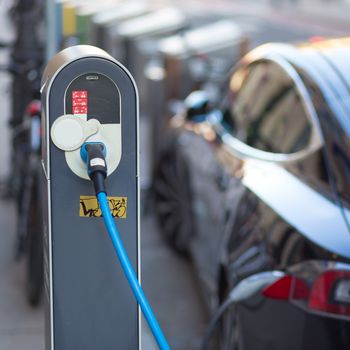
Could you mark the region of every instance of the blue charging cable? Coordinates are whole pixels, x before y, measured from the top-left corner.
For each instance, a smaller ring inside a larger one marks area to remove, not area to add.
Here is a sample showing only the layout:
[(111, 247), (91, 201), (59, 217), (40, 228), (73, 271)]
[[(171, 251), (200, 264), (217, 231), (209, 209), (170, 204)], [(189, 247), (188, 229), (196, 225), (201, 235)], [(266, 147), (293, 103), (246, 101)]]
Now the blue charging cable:
[(97, 196), (100, 207), (105, 223), (108, 232), (118, 256), (119, 261), (123, 269), (124, 273), (135, 296), (139, 304), (151, 330), (161, 350), (170, 350), (170, 348), (147, 299), (139, 283), (134, 270), (131, 264), (124, 247), (110, 210), (106, 193), (100, 192)]
[(161, 350), (171, 350), (148, 301), (137, 278), (136, 274), (129, 259), (110, 210), (105, 187), (104, 181), (107, 174), (107, 169), (105, 161), (105, 146), (101, 143), (86, 143), (82, 146), (81, 153), (83, 160), (87, 162), (88, 173), (94, 184), (96, 194), (106, 227), (125, 275), (134, 294), (157, 343)]

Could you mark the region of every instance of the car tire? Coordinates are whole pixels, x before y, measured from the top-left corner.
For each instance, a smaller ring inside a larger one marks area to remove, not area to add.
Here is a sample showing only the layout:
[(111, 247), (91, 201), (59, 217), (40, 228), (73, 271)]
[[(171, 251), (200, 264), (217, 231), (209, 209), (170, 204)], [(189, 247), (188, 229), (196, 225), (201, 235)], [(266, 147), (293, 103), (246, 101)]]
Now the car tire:
[(189, 251), (189, 243), (194, 234), (194, 225), (190, 184), (190, 175), (189, 166), (175, 139), (173, 139), (164, 149), (159, 157), (154, 173), (154, 178), (153, 187), (156, 213), (160, 228), (166, 240), (175, 251), (183, 255), (188, 255)]
[(220, 325), (220, 330), (219, 335), (220, 333), (219, 348), (221, 350), (243, 350), (243, 345), (242, 336), (240, 328), (239, 321), (237, 313), (237, 305), (232, 305), (228, 309), (223, 316), (222, 321)]

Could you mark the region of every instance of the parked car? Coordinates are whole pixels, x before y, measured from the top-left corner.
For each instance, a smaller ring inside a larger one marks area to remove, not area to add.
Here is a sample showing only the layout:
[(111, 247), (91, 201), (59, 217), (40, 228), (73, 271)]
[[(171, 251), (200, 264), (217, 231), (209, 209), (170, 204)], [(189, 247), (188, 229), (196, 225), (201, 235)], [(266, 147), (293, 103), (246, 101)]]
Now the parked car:
[(155, 176), (155, 208), (164, 237), (178, 251), (191, 257), (199, 277), (204, 295), (212, 314), (212, 318), (204, 344), (205, 349), (279, 349), (338, 349), (350, 349), (350, 65), (350, 39), (340, 39), (295, 46), (284, 44), (266, 44), (248, 53), (234, 69), (227, 82), (227, 92), (218, 107), (212, 107), (203, 92), (194, 92), (186, 100), (187, 112), (171, 119), (171, 133), (157, 165)]
[[(143, 113), (151, 119), (151, 137), (152, 143), (150, 160), (152, 169), (166, 137), (169, 117), (172, 113), (176, 113), (178, 108), (182, 108), (181, 101), (192, 91), (199, 88), (209, 91), (213, 99), (220, 95), (219, 88), (226, 77), (233, 62), (238, 62), (247, 51), (249, 41), (240, 27), (235, 21), (225, 18), (220, 18), (214, 21), (212, 14), (209, 21), (202, 15), (201, 24), (195, 23), (194, 27), (183, 31), (175, 35), (163, 38), (157, 44), (157, 51), (149, 56), (148, 62), (145, 66), (143, 79), (138, 79), (139, 90), (145, 91), (144, 96)], [(137, 56), (141, 56), (146, 47), (151, 47), (144, 42)], [(199, 22), (199, 18), (194, 18), (192, 22)]]

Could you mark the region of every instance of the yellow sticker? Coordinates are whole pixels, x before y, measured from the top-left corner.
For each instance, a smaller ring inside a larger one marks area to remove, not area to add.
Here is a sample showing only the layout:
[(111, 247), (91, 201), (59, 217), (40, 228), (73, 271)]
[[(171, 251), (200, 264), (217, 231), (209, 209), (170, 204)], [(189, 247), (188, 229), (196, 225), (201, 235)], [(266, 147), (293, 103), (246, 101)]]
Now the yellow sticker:
[[(102, 217), (102, 213), (99, 207), (97, 199), (95, 196), (80, 196), (80, 202), (79, 217)], [(109, 206), (111, 211), (112, 216), (118, 218), (127, 218), (127, 197), (107, 197), (109, 202)]]

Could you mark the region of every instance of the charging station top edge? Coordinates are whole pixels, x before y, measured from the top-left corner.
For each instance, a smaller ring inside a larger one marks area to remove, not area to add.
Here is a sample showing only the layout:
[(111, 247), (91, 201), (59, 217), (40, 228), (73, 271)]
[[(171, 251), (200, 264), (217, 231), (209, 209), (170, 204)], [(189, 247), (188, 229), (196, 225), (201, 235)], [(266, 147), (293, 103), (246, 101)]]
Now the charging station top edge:
[(81, 59), (90, 57), (93, 58), (93, 57), (100, 58), (108, 60), (117, 65), (124, 71), (130, 79), (136, 91), (137, 103), (138, 101), (138, 91), (137, 86), (133, 77), (127, 68), (115, 59), (109, 54), (105, 51), (97, 47), (89, 45), (77, 45), (65, 49), (56, 54), (48, 63), (43, 73), (41, 84), (41, 92), (45, 89), (49, 90), (49, 87), (57, 75), (65, 66), (74, 61)]

